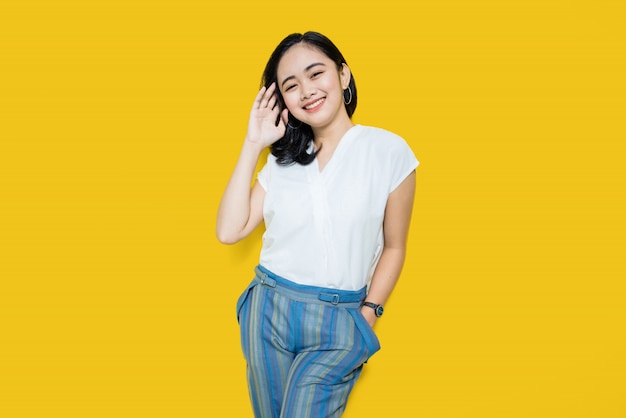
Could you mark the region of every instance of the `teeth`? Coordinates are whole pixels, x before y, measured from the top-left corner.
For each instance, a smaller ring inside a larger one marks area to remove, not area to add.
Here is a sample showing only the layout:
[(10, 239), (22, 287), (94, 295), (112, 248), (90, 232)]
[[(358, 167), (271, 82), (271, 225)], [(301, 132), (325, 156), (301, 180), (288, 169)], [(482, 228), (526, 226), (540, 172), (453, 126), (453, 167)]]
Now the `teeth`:
[(322, 98), (311, 104), (304, 107), (307, 109), (307, 110), (315, 107), (322, 103), (325, 100)]

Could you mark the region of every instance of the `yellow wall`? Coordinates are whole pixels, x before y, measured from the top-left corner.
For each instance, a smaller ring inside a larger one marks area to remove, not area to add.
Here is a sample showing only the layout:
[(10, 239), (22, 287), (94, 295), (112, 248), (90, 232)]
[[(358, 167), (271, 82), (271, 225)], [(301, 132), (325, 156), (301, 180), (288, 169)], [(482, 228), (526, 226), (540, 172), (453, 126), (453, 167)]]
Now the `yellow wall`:
[(312, 29), (326, 33), (344, 51), (359, 87), (358, 123), (383, 127), (404, 136), (421, 161), (408, 258), (403, 276), (377, 328), (384, 349), (370, 361), (350, 401), (346, 417), (626, 417), (625, 256), (626, 171), (624, 165), (626, 108), (624, 2), (617, 0), (476, 0), (257, 2), (181, 0), (2, 0), (0, 8), (0, 417), (250, 417), (234, 308), (236, 298), (250, 278), (258, 256), (260, 233), (236, 246), (221, 246), (213, 236), (217, 205), (245, 133), (247, 117), (267, 57), (285, 34)]

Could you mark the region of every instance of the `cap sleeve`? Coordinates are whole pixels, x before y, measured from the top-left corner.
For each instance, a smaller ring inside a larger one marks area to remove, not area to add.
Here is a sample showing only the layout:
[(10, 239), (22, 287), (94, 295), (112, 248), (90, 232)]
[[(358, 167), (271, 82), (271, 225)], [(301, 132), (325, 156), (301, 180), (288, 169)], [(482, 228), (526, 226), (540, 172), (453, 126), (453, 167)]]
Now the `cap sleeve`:
[(419, 162), (415, 156), (412, 150), (403, 138), (396, 136), (390, 155), (391, 171), (392, 175), (390, 185), (389, 193), (395, 190), (409, 175), (414, 170), (419, 166)]
[(267, 192), (271, 171), (271, 159), (272, 155), (270, 154), (268, 157), (266, 162), (262, 169), (257, 173), (257, 180), (263, 189)]

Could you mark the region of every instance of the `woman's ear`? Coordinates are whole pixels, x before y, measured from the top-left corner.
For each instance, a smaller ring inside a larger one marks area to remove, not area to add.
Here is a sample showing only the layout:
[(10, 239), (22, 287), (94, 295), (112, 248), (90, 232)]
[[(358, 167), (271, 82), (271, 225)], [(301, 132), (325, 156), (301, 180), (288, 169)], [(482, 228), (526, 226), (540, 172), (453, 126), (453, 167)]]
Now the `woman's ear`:
[(342, 67), (340, 71), (340, 76), (342, 87), (343, 90), (347, 89), (349, 85), (351, 76), (351, 72), (349, 68), (346, 63), (342, 63)]

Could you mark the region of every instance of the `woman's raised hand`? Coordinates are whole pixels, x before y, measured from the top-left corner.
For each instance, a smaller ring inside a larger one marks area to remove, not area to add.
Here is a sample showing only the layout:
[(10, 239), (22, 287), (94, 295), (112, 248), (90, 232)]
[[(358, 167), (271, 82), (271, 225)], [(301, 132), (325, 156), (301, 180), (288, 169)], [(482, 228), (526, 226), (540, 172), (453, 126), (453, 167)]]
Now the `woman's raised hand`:
[(256, 144), (264, 148), (272, 144), (285, 135), (288, 112), (286, 108), (282, 113), (277, 125), (276, 121), (279, 117), (280, 109), (277, 103), (276, 90), (276, 84), (272, 83), (268, 88), (262, 87), (256, 97), (251, 111), (246, 139), (252, 143)]

